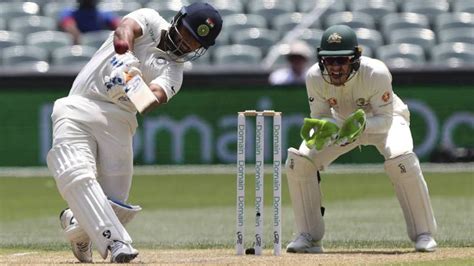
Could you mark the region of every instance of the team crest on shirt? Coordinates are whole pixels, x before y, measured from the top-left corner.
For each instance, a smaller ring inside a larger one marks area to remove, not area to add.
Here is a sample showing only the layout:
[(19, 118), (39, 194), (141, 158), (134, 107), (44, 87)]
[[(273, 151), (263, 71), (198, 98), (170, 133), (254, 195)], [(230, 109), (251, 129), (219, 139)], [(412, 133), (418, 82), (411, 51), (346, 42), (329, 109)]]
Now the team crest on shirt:
[(368, 105), (369, 104), (368, 101), (367, 102), (365, 98), (358, 98), (356, 101), (356, 105), (359, 107), (363, 107)]
[(330, 107), (333, 107), (337, 105), (337, 100), (335, 98), (331, 98), (326, 101), (329, 103)]
[(390, 99), (390, 92), (386, 91), (388, 92), (386, 92), (382, 95), (382, 99), (384, 102), (388, 102)]

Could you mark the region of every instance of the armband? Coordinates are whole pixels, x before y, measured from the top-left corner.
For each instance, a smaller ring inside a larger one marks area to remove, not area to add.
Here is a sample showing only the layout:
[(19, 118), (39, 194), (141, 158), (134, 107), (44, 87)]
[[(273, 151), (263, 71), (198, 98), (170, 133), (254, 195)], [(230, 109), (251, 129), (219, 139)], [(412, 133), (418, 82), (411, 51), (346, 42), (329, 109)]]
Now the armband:
[(142, 114), (146, 113), (147, 109), (154, 103), (159, 101), (155, 95), (146, 84), (143, 79), (140, 75), (134, 75), (127, 83), (125, 89), (126, 94), (137, 110), (139, 112)]

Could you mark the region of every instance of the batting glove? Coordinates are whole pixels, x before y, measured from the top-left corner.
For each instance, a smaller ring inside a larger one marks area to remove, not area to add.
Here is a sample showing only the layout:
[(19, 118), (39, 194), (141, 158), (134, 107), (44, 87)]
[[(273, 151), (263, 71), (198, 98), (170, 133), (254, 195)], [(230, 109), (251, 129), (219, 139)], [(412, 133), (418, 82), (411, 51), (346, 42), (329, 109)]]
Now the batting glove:
[(106, 91), (109, 98), (116, 102), (122, 100), (127, 100), (126, 91), (126, 83), (132, 78), (136, 75), (142, 75), (141, 71), (136, 67), (127, 67), (129, 71), (123, 71), (123, 68), (118, 68), (114, 69), (109, 76), (105, 76), (104, 80), (104, 84), (106, 87)]
[(340, 146), (344, 146), (352, 143), (357, 140), (364, 131), (366, 126), (366, 114), (362, 109), (358, 109), (358, 110), (350, 115), (344, 122), (340, 129), (338, 134), (339, 136), (335, 144)]
[(330, 121), (322, 119), (305, 118), (304, 123), (301, 129), (300, 134), (306, 145), (309, 149), (316, 148), (317, 150), (321, 150), (333, 144), (337, 140), (338, 136), (339, 127), (334, 123)]
[(121, 69), (123, 73), (124, 72), (128, 72), (129, 71), (131, 67), (139, 67), (140, 63), (139, 59), (131, 52), (129, 51), (125, 53), (120, 55), (116, 54), (111, 58), (110, 62), (109, 62), (113, 70), (117, 69)]

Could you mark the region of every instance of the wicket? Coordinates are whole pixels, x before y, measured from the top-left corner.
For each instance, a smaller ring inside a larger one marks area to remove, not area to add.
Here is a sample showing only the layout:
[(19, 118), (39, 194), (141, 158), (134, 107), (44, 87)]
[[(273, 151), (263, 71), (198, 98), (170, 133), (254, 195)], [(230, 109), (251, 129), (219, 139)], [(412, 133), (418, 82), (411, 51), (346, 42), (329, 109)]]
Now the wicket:
[(244, 247), (244, 232), (245, 190), (245, 174), (246, 150), (245, 145), (246, 139), (245, 135), (246, 125), (245, 121), (247, 116), (256, 116), (256, 137), (255, 146), (256, 151), (255, 170), (255, 187), (256, 191), (255, 198), (255, 255), (261, 255), (263, 247), (264, 189), (264, 121), (265, 116), (273, 117), (273, 203), (272, 207), (273, 211), (273, 255), (281, 255), (281, 120), (281, 112), (270, 110), (259, 111), (253, 110), (247, 110), (243, 112), (238, 112), (237, 141), (237, 193), (236, 216), (236, 251), (237, 255), (243, 255), (245, 250)]

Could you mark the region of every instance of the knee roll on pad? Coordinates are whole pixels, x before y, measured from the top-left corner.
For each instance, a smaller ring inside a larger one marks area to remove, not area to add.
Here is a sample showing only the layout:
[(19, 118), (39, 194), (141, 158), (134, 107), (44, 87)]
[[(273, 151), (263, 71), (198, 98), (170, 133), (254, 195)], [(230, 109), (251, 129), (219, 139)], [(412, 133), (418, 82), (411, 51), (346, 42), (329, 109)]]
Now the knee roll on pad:
[(60, 194), (64, 197), (64, 192), (68, 190), (68, 186), (72, 185), (73, 183), (83, 179), (95, 178), (95, 175), (91, 165), (88, 162), (86, 158), (79, 149), (72, 145), (60, 144), (55, 146), (48, 152), (47, 159), (47, 164), (55, 179)]
[(317, 169), (310, 159), (302, 155), (295, 148), (290, 148), (288, 151), (288, 158), (285, 166), (290, 194), (292, 202), (296, 225), (300, 233), (307, 233), (311, 234), (312, 238), (317, 241), (322, 239), (324, 234), (325, 228), (322, 214), (321, 197), (321, 193), (317, 175)]
[(307, 157), (301, 154), (297, 149), (293, 148), (288, 148), (288, 156), (285, 167), (286, 167), (287, 171), (291, 171), (296, 177), (307, 178), (311, 178), (316, 177), (317, 169), (311, 160)]
[(48, 154), (48, 165), (53, 173), (62, 196), (67, 202), (75, 217), (82, 228), (90, 238), (104, 259), (107, 257), (109, 244), (110, 246), (114, 240), (119, 240), (126, 243), (131, 243), (132, 241), (128, 233), (118, 219), (100, 185), (96, 180), (92, 170), (84, 155), (76, 148), (71, 145), (60, 144), (54, 147)]
[(423, 233), (435, 234), (437, 227), (436, 222), (434, 217), (427, 186), (421, 171), (418, 159), (414, 153), (410, 153), (386, 161), (384, 165), (386, 173), (388, 174), (395, 189), (397, 197), (400, 203), (406, 222), (408, 235), (412, 241), (416, 241), (416, 237)]

